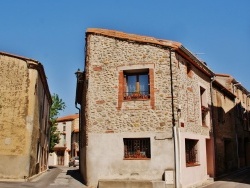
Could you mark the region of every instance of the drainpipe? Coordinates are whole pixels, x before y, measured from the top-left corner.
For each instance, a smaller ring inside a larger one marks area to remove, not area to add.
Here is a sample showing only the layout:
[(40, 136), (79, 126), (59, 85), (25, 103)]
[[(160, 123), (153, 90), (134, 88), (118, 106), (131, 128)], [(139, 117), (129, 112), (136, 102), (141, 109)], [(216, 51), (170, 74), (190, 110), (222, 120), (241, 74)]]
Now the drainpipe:
[(215, 77), (214, 75), (211, 79), (210, 86), (211, 103), (211, 124), (212, 130), (211, 130), (213, 138), (213, 148), (214, 146), (213, 152), (214, 150), (213, 156), (214, 174), (214, 179), (216, 176), (216, 152), (217, 154), (216, 150), (217, 152), (216, 139), (215, 127), (214, 120), (214, 111), (213, 106), (214, 108), (213, 101), (213, 82), (215, 81)]
[(173, 85), (173, 80), (172, 63), (172, 57), (171, 52), (172, 54), (172, 50), (173, 49), (169, 48), (170, 67), (170, 71), (171, 89), (171, 97), (172, 115), (172, 122), (174, 138), (174, 149), (175, 173), (175, 187), (178, 188), (181, 186), (179, 184), (180, 180), (180, 168), (179, 145), (178, 130), (175, 124), (175, 119), (174, 102)]
[(81, 172), (81, 159), (80, 155), (81, 156), (80, 154), (81, 144), (82, 146), (81, 142), (82, 138), (81, 140), (81, 123), (82, 125), (81, 120), (81, 107), (80, 109), (77, 105), (77, 100), (78, 86), (79, 82), (81, 82), (80, 78), (81, 80), (82, 78), (82, 72), (80, 72), (79, 68), (75, 74), (77, 79), (76, 90), (76, 95), (75, 104), (75, 108), (78, 109), (79, 115), (79, 146), (78, 144), (79, 150), (79, 164), (80, 174)]

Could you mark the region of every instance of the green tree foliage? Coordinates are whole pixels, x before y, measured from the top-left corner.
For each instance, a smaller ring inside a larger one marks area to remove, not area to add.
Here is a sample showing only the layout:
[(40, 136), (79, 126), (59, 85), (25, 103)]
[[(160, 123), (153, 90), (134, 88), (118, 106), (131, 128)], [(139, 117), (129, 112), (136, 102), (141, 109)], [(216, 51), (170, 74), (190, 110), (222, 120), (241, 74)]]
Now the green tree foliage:
[(50, 133), (50, 152), (53, 152), (53, 149), (55, 145), (59, 143), (60, 139), (60, 135), (59, 132), (57, 132), (56, 120), (58, 117), (60, 111), (64, 110), (66, 106), (64, 102), (59, 98), (58, 94), (53, 94), (52, 97), (52, 105), (50, 109), (50, 120), (51, 124)]

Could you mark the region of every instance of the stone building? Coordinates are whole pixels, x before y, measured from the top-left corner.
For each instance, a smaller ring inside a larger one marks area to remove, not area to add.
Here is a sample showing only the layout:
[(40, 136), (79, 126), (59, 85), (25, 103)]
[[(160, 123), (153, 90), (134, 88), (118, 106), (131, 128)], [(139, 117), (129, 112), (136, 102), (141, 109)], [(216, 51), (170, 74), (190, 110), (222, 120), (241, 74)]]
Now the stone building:
[(215, 138), (214, 142), (215, 162), (215, 168), (211, 170), (211, 176), (216, 177), (233, 170), (238, 168), (237, 147), (236, 139), (234, 107), (235, 107), (235, 100), (236, 96), (229, 90), (218, 81), (216, 77), (215, 78), (212, 89), (213, 109), (212, 107), (213, 113), (213, 133), (212, 137)]
[(0, 77), (0, 120), (0, 170), (0, 179), (8, 179), (23, 180), (47, 169), (48, 165), (47, 163), (49, 147), (49, 131), (50, 127), (49, 120), (49, 111), (52, 101), (45, 73), (42, 64), (35, 60), (6, 53), (0, 52), (0, 68), (1, 72)]
[(184, 187), (200, 185), (209, 178), (208, 174), (209, 156), (213, 154), (211, 151), (212, 145), (210, 138), (211, 121), (210, 116), (211, 99), (210, 90), (211, 79), (214, 75), (211, 70), (180, 43), (167, 40), (160, 40), (155, 38), (102, 29), (87, 29), (86, 36), (85, 70), (82, 74), (78, 73), (76, 103), (81, 104), (80, 127), (80, 170), (87, 185), (94, 186), (98, 184), (100, 188), (107, 187), (123, 187), (133, 184), (138, 186), (163, 187), (173, 187), (174, 185)]
[(250, 165), (250, 120), (249, 115), (250, 105), (249, 92), (237, 81), (231, 76), (226, 74), (216, 74), (215, 78), (217, 85), (221, 85), (220, 89), (213, 83), (213, 100), (214, 112), (213, 119), (215, 138), (215, 162), (216, 166), (215, 171), (215, 177), (222, 175), (230, 171), (240, 168), (245, 167)]
[[(79, 114), (71, 114), (73, 115), (62, 116), (64, 117), (59, 117), (56, 121), (57, 126), (57, 130), (60, 134), (60, 139), (59, 143), (54, 146), (54, 152), (49, 154), (49, 165), (57, 165), (68, 166), (70, 158), (74, 156), (78, 156), (79, 152), (78, 146), (79, 140), (76, 140), (75, 135), (76, 133), (79, 129)], [(74, 139), (71, 138), (73, 137)]]

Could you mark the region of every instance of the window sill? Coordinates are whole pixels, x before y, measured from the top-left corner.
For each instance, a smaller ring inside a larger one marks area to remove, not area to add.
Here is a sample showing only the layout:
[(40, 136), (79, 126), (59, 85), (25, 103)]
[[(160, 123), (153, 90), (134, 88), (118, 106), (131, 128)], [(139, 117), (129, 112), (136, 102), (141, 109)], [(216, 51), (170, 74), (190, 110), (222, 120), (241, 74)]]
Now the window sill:
[(145, 99), (124, 99), (123, 102), (136, 101), (147, 101), (151, 99), (149, 98)]
[(202, 123), (202, 127), (204, 127), (208, 128), (210, 126), (203, 124)]
[(123, 158), (123, 160), (150, 160), (152, 158)]
[(198, 163), (186, 163), (186, 167), (191, 167), (200, 166), (200, 164)]

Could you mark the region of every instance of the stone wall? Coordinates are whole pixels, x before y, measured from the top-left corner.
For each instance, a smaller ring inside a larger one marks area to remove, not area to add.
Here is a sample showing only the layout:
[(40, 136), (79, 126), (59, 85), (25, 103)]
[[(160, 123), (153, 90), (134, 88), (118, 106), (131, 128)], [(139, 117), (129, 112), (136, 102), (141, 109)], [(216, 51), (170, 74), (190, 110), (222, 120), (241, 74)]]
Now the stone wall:
[[(189, 132), (203, 135), (207, 137), (209, 136), (209, 131), (211, 127), (210, 123), (211, 105), (210, 82), (210, 77), (206, 75), (199, 70), (188, 61), (180, 56), (178, 54), (175, 62), (178, 68), (177, 75), (177, 81), (175, 85), (175, 89), (179, 91), (176, 93), (177, 103), (176, 107), (180, 106), (181, 110), (179, 119), (180, 123), (184, 123), (184, 127), (181, 127), (180, 132)], [(207, 115), (206, 123), (207, 121), (207, 126), (202, 126), (201, 113), (200, 87), (205, 88), (206, 98), (206, 102), (207, 106), (210, 110)], [(191, 71), (187, 74), (187, 69), (188, 65)]]
[[(169, 52), (165, 49), (150, 45), (143, 45), (126, 41), (121, 41), (111, 38), (94, 35), (89, 37), (88, 41), (89, 47), (87, 56), (88, 60), (88, 64), (86, 66), (88, 85), (87, 101), (88, 101), (87, 111), (88, 131), (98, 133), (109, 131), (120, 132), (160, 131), (169, 131), (172, 125), (171, 120), (171, 101), (170, 82), (169, 59)], [(131, 68), (131, 66), (144, 68), (153, 67), (154, 71), (154, 87), (152, 92), (155, 96), (155, 106), (151, 105), (150, 100), (136, 101), (123, 101), (120, 111), (116, 109), (118, 108), (119, 69), (126, 66)]]

